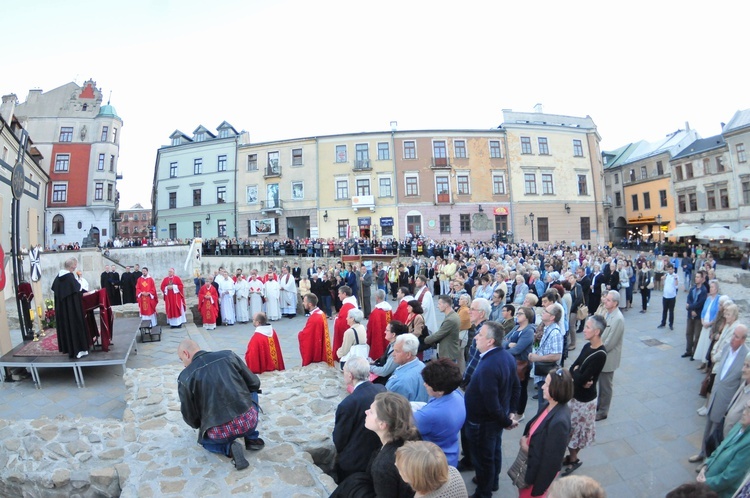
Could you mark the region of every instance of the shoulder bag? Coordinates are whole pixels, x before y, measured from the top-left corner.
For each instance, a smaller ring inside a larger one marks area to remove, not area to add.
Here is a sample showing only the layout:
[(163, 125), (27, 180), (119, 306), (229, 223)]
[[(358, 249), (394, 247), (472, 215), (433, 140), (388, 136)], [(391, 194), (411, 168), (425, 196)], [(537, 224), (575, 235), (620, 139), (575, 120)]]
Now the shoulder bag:
[(518, 454), (515, 460), (507, 472), (513, 484), (520, 489), (528, 487), (528, 485), (525, 481), (525, 477), (527, 470), (528, 456), (520, 447)]

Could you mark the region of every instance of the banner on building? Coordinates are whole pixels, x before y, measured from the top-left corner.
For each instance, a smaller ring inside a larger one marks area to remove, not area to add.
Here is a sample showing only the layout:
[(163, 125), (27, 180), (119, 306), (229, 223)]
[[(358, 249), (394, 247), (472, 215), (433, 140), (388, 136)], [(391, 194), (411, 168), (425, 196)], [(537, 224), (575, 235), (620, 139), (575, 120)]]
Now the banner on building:
[(256, 219), (250, 220), (250, 235), (268, 235), (276, 233), (276, 218), (267, 218), (265, 219)]

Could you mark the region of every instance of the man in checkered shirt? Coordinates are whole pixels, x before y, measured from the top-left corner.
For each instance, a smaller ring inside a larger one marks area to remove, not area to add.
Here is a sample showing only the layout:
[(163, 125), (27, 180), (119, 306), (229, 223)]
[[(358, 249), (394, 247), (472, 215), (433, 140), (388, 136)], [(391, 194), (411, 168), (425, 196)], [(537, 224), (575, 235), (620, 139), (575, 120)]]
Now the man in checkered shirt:
[(231, 459), (237, 470), (242, 470), (249, 466), (241, 443), (237, 439), (244, 438), (246, 450), (260, 450), (265, 446), (256, 429), (258, 418), (258, 393), (260, 389), (260, 380), (234, 352), (228, 350), (215, 352), (202, 351), (196, 342), (186, 339), (181, 342), (178, 348), (178, 354), (185, 368), (178, 377), (178, 388), (183, 418), (188, 425), (199, 430), (198, 443), (210, 452), (223, 454)]

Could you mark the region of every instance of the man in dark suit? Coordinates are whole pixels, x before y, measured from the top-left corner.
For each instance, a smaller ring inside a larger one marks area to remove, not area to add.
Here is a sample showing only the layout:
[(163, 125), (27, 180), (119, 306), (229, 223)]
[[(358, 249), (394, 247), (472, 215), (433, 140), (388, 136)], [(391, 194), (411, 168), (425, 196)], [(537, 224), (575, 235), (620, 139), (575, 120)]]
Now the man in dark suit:
[(604, 274), (600, 272), (600, 264), (594, 264), (594, 271), (592, 275), (591, 291), (589, 297), (589, 314), (594, 314), (601, 303), (602, 294), (601, 296), (601, 288), (602, 284), (606, 283), (606, 278)]
[[(587, 275), (585, 267), (579, 266), (576, 271), (576, 277), (583, 293), (583, 299), (582, 304), (588, 306), (590, 295), (591, 293), (592, 279), (591, 275)], [(578, 333), (582, 332), (585, 324), (585, 320), (582, 320), (577, 331)], [(596, 311), (589, 308), (590, 315)]]
[(368, 319), (372, 309), (371, 296), (371, 290), (373, 281), (373, 277), (372, 273), (365, 265), (361, 265), (360, 270), (360, 281), (362, 286), (362, 290), (360, 306), (364, 314), (364, 318)]
[(687, 314), (686, 337), (686, 352), (681, 356), (684, 358), (690, 358), (692, 360), (701, 333), (702, 327), (701, 313), (707, 296), (707, 291), (704, 285), (706, 277), (706, 273), (702, 270), (695, 273), (695, 284), (690, 290), (687, 297), (686, 306)]
[(520, 394), (520, 383), (516, 371), (516, 363), (514, 358), (508, 351), (498, 347), (503, 338), (503, 328), (498, 322), (486, 321), (475, 338), (476, 347), (482, 356), (470, 380), (465, 392), (466, 421), (464, 427), (469, 443), (472, 460), (476, 471), (477, 488), (474, 496), (478, 498), (488, 498), (492, 496), (492, 491), (499, 489), (499, 476), (502, 465), (502, 430), (516, 425), (510, 414), (515, 413)]
[(301, 278), (301, 268), (298, 261), (295, 261), (295, 265), (292, 269), (292, 275), (295, 281), (295, 284), (298, 288)]
[(365, 427), (365, 411), (370, 408), (377, 394), (385, 391), (385, 386), (369, 382), (370, 369), (368, 361), (361, 357), (355, 357), (345, 363), (343, 373), (347, 386), (353, 386), (353, 392), (341, 402), (336, 409), (334, 429), (332, 438), (337, 451), (337, 455), (335, 467), (339, 483), (353, 473), (365, 471), (371, 454), (382, 446), (379, 437), (372, 431)]

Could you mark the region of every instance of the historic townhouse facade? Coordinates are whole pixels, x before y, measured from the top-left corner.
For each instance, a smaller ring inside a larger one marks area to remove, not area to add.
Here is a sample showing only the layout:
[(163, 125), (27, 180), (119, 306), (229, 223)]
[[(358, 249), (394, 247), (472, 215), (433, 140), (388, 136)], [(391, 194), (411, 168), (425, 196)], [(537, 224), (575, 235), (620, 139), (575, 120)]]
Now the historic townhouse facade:
[(599, 147), (600, 138), (593, 120), (588, 116), (584, 118), (546, 114), (537, 106), (536, 112), (527, 113), (504, 110), (501, 128), (505, 130), (506, 137), (512, 219), (511, 226), (516, 243), (521, 240), (544, 243), (564, 240), (600, 244), (608, 240), (607, 221), (603, 208), (602, 162)]
[(398, 198), (398, 238), (407, 235), (424, 235), (433, 239), (486, 240), (497, 232), (506, 233), (509, 229), (510, 200), (507, 168), (504, 150), (504, 132), (500, 130), (429, 130), (425, 131), (407, 131), (395, 133), (394, 145)]
[(617, 242), (627, 239), (628, 233), (623, 184), (622, 165), (638, 147), (641, 142), (636, 142), (621, 147), (613, 151), (603, 151), (602, 156), (604, 183), (604, 207), (610, 241)]
[(119, 209), (120, 221), (117, 227), (117, 237), (124, 240), (150, 238), (152, 222), (152, 210), (144, 208), (139, 204), (136, 204), (128, 209)]
[(80, 86), (72, 82), (47, 92), (36, 89), (30, 91), (26, 101), (16, 106), (15, 113), (43, 156), (42, 166), (50, 175), (50, 186), (47, 193), (47, 216), (44, 224), (47, 240), (55, 239), (60, 243), (78, 243), (82, 245), (94, 245), (107, 242), (115, 236), (115, 225), (117, 221), (118, 195), (117, 191), (119, 146), (123, 122), (111, 104), (102, 105), (102, 94), (92, 79)]
[(191, 138), (177, 129), (170, 137), (171, 144), (160, 148), (157, 153), (152, 196), (153, 217), (156, 238), (183, 239), (198, 237), (234, 237), (238, 236), (236, 215), (237, 155), (238, 146), (248, 140), (247, 134), (238, 132), (226, 121), (217, 126), (217, 135), (202, 126), (195, 129)]
[(399, 191), (401, 187), (397, 185), (394, 164), (393, 132), (356, 133), (317, 137), (318, 172), (320, 176), (318, 197), (320, 220), (320, 236), (326, 238), (363, 237), (384, 238), (400, 236), (397, 204), (400, 197)]
[(318, 208), (319, 191), (318, 170), (316, 158), (316, 142), (314, 138), (299, 139), (247, 144), (238, 146), (237, 204), (238, 237), (305, 238), (317, 234), (321, 221)]
[(750, 223), (750, 164), (748, 160), (748, 151), (750, 147), (750, 109), (737, 111), (729, 122), (724, 126), (722, 131), (723, 137), (727, 144), (728, 151), (727, 156), (728, 162), (725, 166), (733, 172), (733, 184), (730, 188), (738, 202), (737, 212), (738, 224), (729, 227), (735, 231), (745, 229)]

